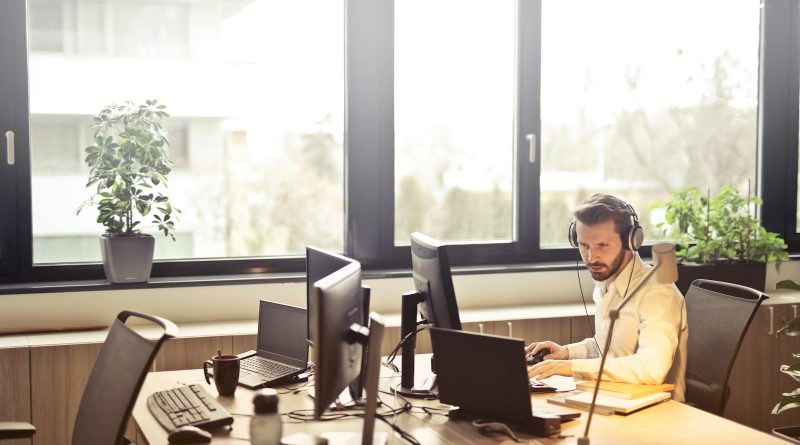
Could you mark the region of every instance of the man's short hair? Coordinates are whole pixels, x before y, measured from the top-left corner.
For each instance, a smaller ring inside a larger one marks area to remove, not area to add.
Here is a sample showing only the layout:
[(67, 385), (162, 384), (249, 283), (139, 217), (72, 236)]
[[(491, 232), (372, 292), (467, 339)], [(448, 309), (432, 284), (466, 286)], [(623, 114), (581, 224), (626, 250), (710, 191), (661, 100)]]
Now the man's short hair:
[(612, 195), (604, 193), (598, 193), (591, 196), (584, 201), (580, 207), (575, 210), (574, 215), (575, 219), (588, 226), (604, 223), (609, 220), (613, 220), (616, 232), (621, 236), (633, 225), (633, 221), (631, 211), (627, 203)]

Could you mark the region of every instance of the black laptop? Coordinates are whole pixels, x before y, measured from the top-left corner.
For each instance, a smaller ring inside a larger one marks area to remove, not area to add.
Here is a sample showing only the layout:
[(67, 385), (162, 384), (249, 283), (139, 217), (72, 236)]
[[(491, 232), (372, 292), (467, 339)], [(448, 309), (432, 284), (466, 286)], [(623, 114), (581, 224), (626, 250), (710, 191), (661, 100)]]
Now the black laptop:
[(250, 388), (257, 388), (281, 385), (291, 383), (297, 375), (307, 370), (308, 346), (306, 339), (307, 325), (306, 309), (278, 303), (260, 300), (257, 350), (238, 354), (242, 358), (239, 381), (240, 385)]
[(458, 406), (457, 416), (468, 418), (482, 418), (503, 421), (509, 424), (510, 428), (535, 434), (540, 422), (533, 416), (544, 417), (557, 416), (561, 422), (580, 417), (580, 412), (553, 407), (532, 407), (527, 369), (525, 362), (524, 340), (448, 329), (431, 328), (431, 338), (437, 378), (439, 398), (442, 403)]

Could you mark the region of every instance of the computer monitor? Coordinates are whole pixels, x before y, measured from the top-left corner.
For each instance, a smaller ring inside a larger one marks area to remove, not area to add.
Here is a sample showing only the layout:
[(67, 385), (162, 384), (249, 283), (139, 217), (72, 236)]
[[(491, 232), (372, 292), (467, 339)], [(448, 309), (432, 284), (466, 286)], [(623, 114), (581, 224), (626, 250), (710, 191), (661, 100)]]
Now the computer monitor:
[[(307, 337), (314, 347), (310, 332), (312, 312), (311, 307), (312, 294), (314, 283), (351, 264), (358, 263), (354, 259), (329, 251), (307, 245), (306, 250), (307, 292), (308, 324)], [(362, 286), (361, 295), (361, 310), (359, 314), (359, 323), (365, 326), (369, 324), (370, 291), (368, 287)], [(354, 401), (359, 404), (363, 403), (363, 393), (364, 379), (360, 377), (352, 381), (350, 388), (351, 395)], [(362, 372), (367, 364), (362, 361)]]
[(461, 325), (446, 245), (440, 241), (415, 231), (411, 236), (412, 273), (415, 289), (424, 297), (419, 307), (420, 315), (431, 324), (439, 328), (452, 329), (461, 329)]
[[(356, 261), (352, 259), (339, 254), (311, 246), (306, 246), (306, 266), (307, 304), (307, 308), (311, 308), (312, 291), (314, 283)], [(308, 314), (308, 327), (307, 338), (311, 340), (310, 330), (311, 312), (309, 309)]]
[[(362, 356), (367, 354), (366, 379), (366, 397), (364, 423), (361, 439), (362, 445), (371, 445), (374, 439), (385, 444), (386, 434), (374, 435), (374, 425), (378, 396), (378, 382), (380, 367), (380, 347), (384, 325), (380, 315), (371, 313), (369, 328), (361, 324), (361, 263), (354, 262), (312, 284), (311, 304), (311, 338), (316, 347), (314, 395), (314, 415), (318, 420), (346, 387), (362, 373)], [(335, 437), (349, 443), (353, 438)]]
[(415, 388), (414, 375), (415, 360), (414, 351), (416, 342), (414, 337), (418, 321), (417, 312), (422, 316), (423, 321), (440, 328), (461, 330), (461, 325), (446, 245), (442, 242), (418, 232), (413, 232), (411, 238), (412, 273), (415, 291), (403, 294), (401, 320), (401, 338), (406, 339), (402, 346), (402, 374), (400, 386), (396, 390), (405, 396), (429, 398), (436, 397), (431, 388)]

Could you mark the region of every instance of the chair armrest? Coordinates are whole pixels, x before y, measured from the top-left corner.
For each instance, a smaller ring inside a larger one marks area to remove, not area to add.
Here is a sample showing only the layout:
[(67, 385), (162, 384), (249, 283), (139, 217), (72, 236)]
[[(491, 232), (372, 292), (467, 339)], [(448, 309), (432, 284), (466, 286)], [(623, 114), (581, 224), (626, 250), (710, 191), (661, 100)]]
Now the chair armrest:
[(28, 423), (22, 422), (0, 422), (0, 439), (8, 439), (29, 438), (33, 436), (36, 430), (34, 426)]

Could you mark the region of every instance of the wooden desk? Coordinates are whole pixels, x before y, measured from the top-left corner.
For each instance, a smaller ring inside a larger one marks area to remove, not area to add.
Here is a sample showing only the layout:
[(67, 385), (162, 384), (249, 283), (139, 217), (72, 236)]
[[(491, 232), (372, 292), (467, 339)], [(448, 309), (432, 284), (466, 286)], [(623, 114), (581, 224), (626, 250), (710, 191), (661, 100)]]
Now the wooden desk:
[[(669, 401), (627, 416), (594, 416), (590, 433), (591, 443), (636, 444), (707, 444), (711, 443), (746, 444), (767, 444), (786, 445), (783, 440), (677, 402)], [(397, 416), (397, 424), (423, 444), (514, 444), (505, 436), (482, 436), (469, 422), (451, 420), (441, 415), (429, 416), (421, 412)], [(146, 397), (153, 392), (183, 384), (201, 383), (211, 394), (216, 395), (214, 386), (205, 383), (201, 370), (150, 372), (143, 386), (133, 412), (138, 444), (167, 445), (167, 433), (146, 408)], [(238, 387), (235, 397), (218, 397), (235, 419), (232, 431), (224, 429), (214, 432), (213, 444), (248, 444), (249, 416), (252, 412), (252, 391)], [(325, 422), (296, 422), (283, 416), (283, 436), (299, 432), (320, 433), (330, 431), (361, 431), (362, 419), (347, 419)], [(298, 394), (281, 394), (279, 408), (281, 413), (314, 407), (312, 399), (303, 391)], [(585, 427), (586, 413), (582, 412), (581, 418), (562, 425), (562, 436), (582, 436)], [(567, 443), (572, 438), (553, 438), (543, 439), (519, 434), (520, 439), (545, 444)], [(534, 405), (546, 405), (547, 394), (533, 394), (532, 399)], [(442, 406), (436, 401), (411, 400), (414, 406)], [(376, 431), (391, 432), (390, 428), (382, 421), (376, 419)], [(406, 444), (398, 435), (390, 434), (389, 444)], [(381, 392), (381, 399), (388, 404), (395, 403), (394, 397)], [(395, 378), (382, 378), (381, 387), (387, 387)]]

